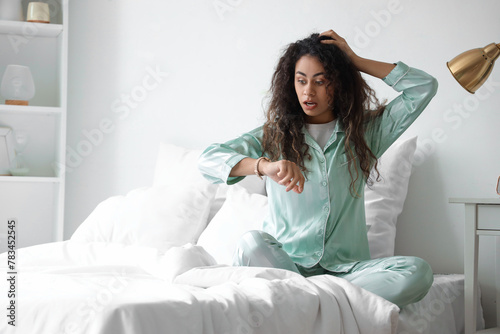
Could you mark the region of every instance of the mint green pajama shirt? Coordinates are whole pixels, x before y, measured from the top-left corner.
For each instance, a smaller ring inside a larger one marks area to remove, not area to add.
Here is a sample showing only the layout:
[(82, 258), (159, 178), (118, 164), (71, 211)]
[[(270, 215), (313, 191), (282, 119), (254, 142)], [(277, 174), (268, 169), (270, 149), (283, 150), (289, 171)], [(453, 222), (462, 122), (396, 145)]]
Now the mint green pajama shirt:
[[(302, 193), (286, 192), (284, 187), (267, 178), (266, 187), (269, 203), (269, 211), (263, 225), (264, 233), (254, 233), (251, 244), (246, 243), (243, 237), (237, 257), (239, 264), (260, 265), (258, 259), (250, 260), (252, 254), (269, 250), (266, 256), (276, 255), (279, 261), (269, 265), (302, 272), (305, 276), (327, 273), (343, 277), (402, 306), (423, 297), (432, 283), (432, 272), (428, 264), (419, 258), (397, 257), (371, 261), (367, 237), (364, 203), (364, 188), (366, 180), (360, 176), (355, 185), (359, 197), (353, 196), (350, 191), (351, 178), (348, 169), (348, 159), (344, 148), (345, 134), (338, 121), (335, 128), (324, 148), (320, 147), (304, 128), (305, 143), (309, 146), (310, 160), (305, 159), (306, 179)], [(399, 61), (395, 68), (382, 80), (401, 94), (387, 105), (383, 115), (368, 125), (365, 135), (366, 143), (378, 159), (423, 111), (437, 91), (437, 80), (421, 70), (410, 67)], [(263, 128), (259, 127), (223, 144), (212, 144), (201, 154), (199, 161), (199, 168), (203, 176), (214, 183), (236, 184), (245, 177), (229, 177), (230, 170), (245, 157), (257, 158), (263, 156), (262, 145)], [(394, 276), (399, 276), (412, 277), (401, 281), (402, 287), (395, 290), (415, 290), (414, 297), (408, 297), (406, 292), (393, 296)], [(359, 175), (363, 174), (356, 163)], [(421, 282), (421, 287), (414, 281)], [(391, 275), (385, 278), (384, 273)]]

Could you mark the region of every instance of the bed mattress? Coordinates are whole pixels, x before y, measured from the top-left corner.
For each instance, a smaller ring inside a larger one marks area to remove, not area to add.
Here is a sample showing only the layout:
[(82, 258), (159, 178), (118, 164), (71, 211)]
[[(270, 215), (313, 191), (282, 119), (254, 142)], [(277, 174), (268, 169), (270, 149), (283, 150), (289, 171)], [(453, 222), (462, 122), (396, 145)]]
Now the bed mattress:
[[(457, 334), (464, 333), (464, 275), (458, 274), (450, 274), (448, 275), (435, 275), (433, 284), (428, 294), (420, 302), (409, 305), (401, 310), (399, 315), (398, 334)], [(482, 310), (480, 303), (478, 303), (478, 310), (477, 319), (478, 329), (484, 329), (484, 322)]]

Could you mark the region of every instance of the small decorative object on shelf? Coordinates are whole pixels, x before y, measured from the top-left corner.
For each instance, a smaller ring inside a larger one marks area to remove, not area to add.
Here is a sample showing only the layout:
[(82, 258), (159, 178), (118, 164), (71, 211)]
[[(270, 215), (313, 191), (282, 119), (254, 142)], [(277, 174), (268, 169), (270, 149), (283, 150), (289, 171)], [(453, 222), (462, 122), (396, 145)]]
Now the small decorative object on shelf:
[(10, 168), (15, 158), (14, 143), (14, 138), (13, 133), (11, 128), (7, 127), (0, 127), (0, 175), (10, 175)]
[(0, 0), (0, 20), (19, 21), (23, 21), (24, 19), (23, 17), (22, 4), (21, 0)]
[(29, 172), (29, 168), (25, 160), (23, 152), (28, 144), (28, 133), (24, 131), (14, 130), (14, 138), (15, 158), (11, 165), (11, 167), (9, 170), (11, 175), (16, 176), (26, 176)]
[(39, 2), (30, 2), (28, 6), (27, 17), (27, 22), (46, 23), (50, 23), (50, 17), (49, 6), (47, 3)]
[(6, 99), (5, 104), (10, 105), (28, 105), (28, 101), (35, 95), (35, 88), (30, 68), (26, 66), (16, 65), (8, 65), (3, 76), (0, 88), (0, 94)]

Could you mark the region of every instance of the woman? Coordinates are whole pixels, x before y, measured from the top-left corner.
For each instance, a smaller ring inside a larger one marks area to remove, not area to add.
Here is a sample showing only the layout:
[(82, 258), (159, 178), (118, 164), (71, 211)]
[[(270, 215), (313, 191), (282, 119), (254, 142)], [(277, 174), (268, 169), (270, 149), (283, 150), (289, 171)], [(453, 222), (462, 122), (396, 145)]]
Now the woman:
[[(265, 266), (292, 270), (305, 276), (329, 274), (344, 278), (402, 307), (423, 298), (432, 284), (433, 277), (431, 267), (419, 257), (394, 257), (370, 260), (364, 209), (364, 186), (378, 180), (377, 160), (394, 141), (406, 130), (425, 108), (437, 91), (437, 81), (430, 75), (401, 63), (391, 64), (362, 58), (354, 53), (343, 38), (331, 30), (290, 44), (279, 61), (272, 79), (270, 104), (265, 125), (223, 144), (213, 144), (200, 156), (199, 169), (205, 177), (215, 183), (235, 184), (247, 175), (267, 176), (266, 185), (269, 201), (269, 213), (263, 225), (264, 231), (250, 231), (242, 237), (235, 258), (235, 265)], [(360, 72), (379, 78), (394, 89), (404, 92), (384, 107), (379, 103), (374, 93), (363, 79)]]

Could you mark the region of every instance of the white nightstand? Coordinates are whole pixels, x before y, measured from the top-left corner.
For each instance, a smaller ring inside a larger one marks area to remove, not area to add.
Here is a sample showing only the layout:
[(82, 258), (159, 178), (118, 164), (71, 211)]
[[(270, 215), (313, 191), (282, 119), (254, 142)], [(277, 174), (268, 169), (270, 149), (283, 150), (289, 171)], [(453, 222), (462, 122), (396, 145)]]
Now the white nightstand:
[[(500, 327), (480, 331), (476, 331), (477, 297), (477, 279), (478, 257), (478, 243), (480, 235), (493, 236), (500, 236), (500, 198), (481, 199), (477, 198), (450, 198), (449, 203), (461, 203), (465, 205), (464, 261), (465, 288), (464, 292), (465, 300), (465, 334), (482, 333), (496, 333), (500, 334)], [(497, 301), (497, 325), (500, 318), (500, 308)]]

